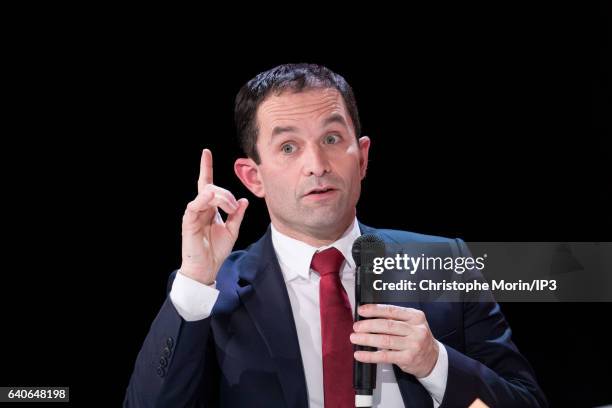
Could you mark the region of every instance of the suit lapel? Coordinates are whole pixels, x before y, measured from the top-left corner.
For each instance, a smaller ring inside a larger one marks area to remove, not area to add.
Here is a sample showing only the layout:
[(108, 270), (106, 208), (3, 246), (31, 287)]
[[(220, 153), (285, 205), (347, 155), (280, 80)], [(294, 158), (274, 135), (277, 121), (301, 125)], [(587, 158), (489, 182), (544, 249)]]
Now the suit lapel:
[(269, 352), (277, 366), (279, 379), (287, 405), (291, 407), (308, 407), (307, 389), (295, 323), (293, 317), (291, 306), (282, 273), (272, 246), (270, 227), (267, 232), (250, 252), (254, 256), (250, 260), (251, 264), (241, 265), (238, 292), (240, 298), (267, 346)]

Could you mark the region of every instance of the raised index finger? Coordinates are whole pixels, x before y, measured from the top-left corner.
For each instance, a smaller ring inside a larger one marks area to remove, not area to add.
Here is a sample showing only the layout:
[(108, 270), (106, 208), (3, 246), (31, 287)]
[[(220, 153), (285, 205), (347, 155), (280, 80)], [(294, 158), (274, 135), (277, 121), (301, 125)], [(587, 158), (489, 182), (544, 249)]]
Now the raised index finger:
[(204, 149), (202, 153), (200, 167), (200, 172), (198, 182), (198, 192), (202, 191), (205, 185), (214, 183), (213, 182), (212, 154), (209, 149)]

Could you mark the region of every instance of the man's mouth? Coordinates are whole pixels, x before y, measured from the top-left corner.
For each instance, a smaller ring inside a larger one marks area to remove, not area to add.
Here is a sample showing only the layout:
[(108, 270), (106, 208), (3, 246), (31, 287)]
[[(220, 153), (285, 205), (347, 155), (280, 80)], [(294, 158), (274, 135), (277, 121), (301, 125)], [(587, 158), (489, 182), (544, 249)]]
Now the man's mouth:
[(325, 193), (329, 191), (331, 191), (334, 189), (324, 189), (322, 190), (316, 190), (309, 193), (310, 194), (321, 194)]
[(323, 199), (329, 197), (331, 197), (337, 190), (337, 189), (331, 186), (325, 186), (321, 187), (318, 187), (311, 190), (304, 196), (307, 197), (315, 199)]
[(318, 187), (310, 191), (305, 195), (323, 194), (328, 193), (326, 192), (337, 190), (333, 187), (329, 186), (326, 186), (322, 187)]

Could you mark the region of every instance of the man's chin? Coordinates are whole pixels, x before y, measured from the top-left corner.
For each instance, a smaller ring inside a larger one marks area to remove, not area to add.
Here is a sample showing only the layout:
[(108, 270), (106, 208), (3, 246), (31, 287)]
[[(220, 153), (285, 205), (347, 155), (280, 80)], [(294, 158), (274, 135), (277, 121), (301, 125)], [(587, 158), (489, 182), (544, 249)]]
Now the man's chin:
[(349, 225), (342, 225), (347, 222), (348, 217), (339, 217), (337, 212), (329, 212), (322, 214), (318, 214), (314, 217), (313, 214), (305, 219), (307, 228), (315, 234), (324, 234), (336, 232), (337, 230), (342, 229), (343, 232)]

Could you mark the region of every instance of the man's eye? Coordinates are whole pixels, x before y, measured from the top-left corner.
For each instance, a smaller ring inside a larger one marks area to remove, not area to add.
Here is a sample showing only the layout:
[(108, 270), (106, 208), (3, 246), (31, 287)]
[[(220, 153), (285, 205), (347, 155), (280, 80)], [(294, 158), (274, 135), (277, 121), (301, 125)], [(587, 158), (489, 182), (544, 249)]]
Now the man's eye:
[(289, 154), (295, 151), (295, 146), (292, 144), (291, 144), (288, 143), (281, 146), (281, 150), (286, 154)]
[(340, 137), (338, 135), (334, 134), (330, 134), (330, 135), (325, 136), (324, 140), (326, 144), (334, 144), (339, 142), (340, 141)]

